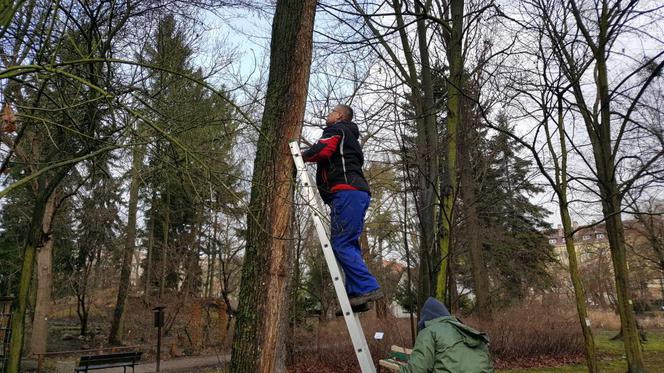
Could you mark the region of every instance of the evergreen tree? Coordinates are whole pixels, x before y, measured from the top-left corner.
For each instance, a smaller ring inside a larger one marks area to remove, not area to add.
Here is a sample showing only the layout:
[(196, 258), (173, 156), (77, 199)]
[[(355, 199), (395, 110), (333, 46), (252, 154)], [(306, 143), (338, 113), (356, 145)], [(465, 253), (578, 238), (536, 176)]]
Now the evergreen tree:
[(238, 190), (240, 175), (239, 168), (232, 155), (232, 148), (235, 143), (237, 124), (234, 120), (228, 98), (213, 94), (199, 83), (203, 78), (202, 70), (193, 70), (191, 61), (194, 57), (191, 38), (173, 16), (166, 16), (159, 24), (143, 58), (146, 63), (161, 68), (151, 70), (149, 84), (145, 93), (146, 110), (155, 123), (179, 144), (173, 143), (158, 133), (151, 133), (153, 145), (147, 151), (148, 164), (146, 192), (150, 194), (147, 226), (153, 249), (148, 266), (158, 274), (150, 277), (153, 284), (159, 287), (160, 296), (165, 289), (179, 289), (198, 294), (201, 288), (201, 269), (197, 259), (204, 247), (199, 240), (205, 226), (216, 211), (230, 211), (239, 204), (242, 194)]
[[(522, 157), (521, 146), (503, 133), (499, 132), (486, 141), (482, 151), (485, 164), (484, 175), (478, 187), (477, 195), (482, 197), (478, 202), (478, 209), (483, 229), (482, 239), (487, 266), (498, 299), (504, 304), (510, 304), (526, 296), (531, 289), (545, 288), (551, 283), (546, 269), (548, 264), (554, 262), (553, 249), (543, 232), (551, 226), (544, 220), (549, 211), (532, 203), (530, 198), (543, 191), (541, 187), (533, 183), (531, 161)], [(509, 131), (506, 119), (502, 114), (498, 120), (499, 125)]]

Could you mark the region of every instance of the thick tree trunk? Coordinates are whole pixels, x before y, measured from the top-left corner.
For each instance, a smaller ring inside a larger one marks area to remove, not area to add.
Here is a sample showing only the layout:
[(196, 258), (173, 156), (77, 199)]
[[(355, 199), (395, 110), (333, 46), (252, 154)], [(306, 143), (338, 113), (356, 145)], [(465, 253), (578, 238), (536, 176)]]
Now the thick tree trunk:
[(252, 181), (251, 197), (247, 219), (247, 239), (235, 335), (230, 368), (231, 372), (264, 373), (285, 372), (285, 340), (287, 335), (290, 286), (292, 275), (293, 247), (292, 238), (293, 179), (294, 168), (288, 146), (289, 141), (299, 138), (305, 108), (312, 52), (313, 27), (316, 4), (316, 0), (279, 0), (273, 21), (270, 66), (266, 102), (262, 120)]
[(603, 214), (605, 219), (608, 239), (614, 270), (617, 298), (626, 355), (628, 362), (628, 372), (633, 373), (646, 372), (630, 293), (629, 278), (624, 237), (624, 230), (621, 215), (622, 208), (621, 193), (617, 185), (615, 165), (611, 136), (610, 99), (608, 87), (608, 74), (606, 60), (605, 45), (600, 42), (600, 47), (595, 56), (597, 73), (596, 78), (597, 91), (601, 104), (600, 119), (602, 123), (597, 123), (595, 135), (591, 137), (597, 170), (600, 193), (602, 200)]
[(37, 179), (33, 186), (35, 193), (35, 199), (31, 219), (24, 246), (21, 271), (18, 287), (18, 293), (14, 301), (11, 324), (11, 334), (6, 373), (18, 373), (20, 369), (20, 361), (24, 344), (25, 320), (31, 284), (33, 275), (36, 252), (41, 249), (44, 244), (44, 240), (48, 238), (47, 232), (44, 232), (44, 226), (43, 221), (48, 201), (56, 188), (68, 173), (72, 166), (59, 168), (48, 180), (45, 175)]
[[(291, 278), (291, 283), (289, 287), (290, 291), (289, 297), (293, 300), (297, 299), (301, 281), (302, 281), (300, 268), (301, 264), (303, 246), (302, 234), (303, 236), (303, 229), (302, 222), (297, 220), (297, 215), (295, 209), (292, 209), (292, 214), (291, 218), (294, 223), (293, 231), (297, 238), (294, 248), (293, 274)], [(299, 326), (301, 318), (297, 311), (300, 306), (297, 301), (291, 301), (289, 305), (288, 318), (288, 327), (286, 339), (286, 366), (292, 366), (295, 364), (296, 350), (294, 340), (296, 328)]]
[(54, 240), (51, 234), (52, 221), (55, 214), (55, 207), (56, 193), (53, 193), (46, 203), (42, 225), (45, 235), (43, 246), (38, 250), (36, 255), (37, 277), (37, 287), (35, 305), (30, 343), (30, 353), (34, 355), (46, 353), (48, 330), (48, 317), (50, 310), (51, 303), (53, 244)]
[(31, 285), (34, 267), (36, 251), (42, 247), (45, 235), (43, 231), (43, 219), (46, 206), (46, 202), (51, 193), (41, 194), (36, 198), (27, 239), (24, 248), (22, 264), (17, 296), (14, 303), (11, 325), (12, 332), (10, 341), (7, 368), (7, 373), (18, 373), (20, 368), (20, 362), (24, 341), (24, 335), (25, 317), (29, 300), (30, 285)]
[[(447, 44), (447, 54), (449, 65), (448, 99), (447, 106), (448, 110), (447, 131), (447, 153), (445, 167), (446, 172), (445, 189), (442, 194), (442, 210), (440, 240), (440, 251), (444, 264), (452, 243), (452, 231), (454, 219), (454, 205), (457, 189), (457, 134), (461, 121), (461, 105), (463, 81), (463, 32), (464, 0), (451, 0), (450, 4), (451, 18), (451, 30)], [(445, 294), (447, 274), (443, 266), (438, 276), (436, 297), (441, 300), (445, 299)]]
[(614, 184), (607, 188), (599, 187), (603, 199), (602, 203), (610, 249), (614, 272), (619, 313), (621, 321), (621, 328), (628, 364), (628, 372), (633, 373), (646, 372), (641, 347), (637, 326), (630, 293), (629, 274), (627, 266), (623, 224), (620, 216), (621, 204), (617, 194), (617, 188)]
[(122, 264), (119, 287), (109, 335), (109, 343), (117, 345), (121, 343), (123, 332), (123, 322), (130, 284), (130, 279), (132, 264), (136, 242), (136, 228), (139, 188), (140, 186), (140, 172), (143, 161), (144, 151), (144, 147), (139, 145), (134, 148), (133, 153), (128, 208), (128, 217)]

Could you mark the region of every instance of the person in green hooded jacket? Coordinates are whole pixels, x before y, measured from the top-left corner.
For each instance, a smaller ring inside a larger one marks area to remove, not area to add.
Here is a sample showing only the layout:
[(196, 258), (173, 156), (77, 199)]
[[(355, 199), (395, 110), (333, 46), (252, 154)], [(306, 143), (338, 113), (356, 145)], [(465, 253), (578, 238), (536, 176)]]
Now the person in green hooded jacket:
[(494, 372), (488, 348), (488, 339), (486, 335), (462, 323), (450, 314), (445, 305), (434, 298), (429, 297), (422, 308), (418, 325), (419, 332), (407, 365), (400, 368), (399, 373), (419, 373), (438, 372), (461, 373), (485, 373)]

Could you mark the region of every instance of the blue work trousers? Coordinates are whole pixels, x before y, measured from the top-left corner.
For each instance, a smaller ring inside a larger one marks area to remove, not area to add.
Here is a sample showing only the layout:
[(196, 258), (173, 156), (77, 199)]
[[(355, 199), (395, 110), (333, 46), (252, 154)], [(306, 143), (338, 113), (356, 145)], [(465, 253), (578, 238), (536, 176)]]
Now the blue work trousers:
[(370, 202), (370, 197), (369, 193), (362, 191), (344, 190), (335, 192), (329, 204), (331, 211), (331, 242), (334, 254), (345, 274), (345, 287), (349, 297), (355, 297), (376, 290), (380, 287), (376, 279), (369, 271), (362, 257), (359, 239), (363, 229), (365, 215)]

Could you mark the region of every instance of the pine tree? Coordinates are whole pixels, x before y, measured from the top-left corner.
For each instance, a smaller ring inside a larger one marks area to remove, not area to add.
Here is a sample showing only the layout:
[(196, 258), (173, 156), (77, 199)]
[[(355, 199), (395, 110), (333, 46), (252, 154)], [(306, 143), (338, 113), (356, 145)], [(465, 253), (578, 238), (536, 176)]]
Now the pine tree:
[(150, 263), (145, 267), (158, 272), (150, 281), (159, 287), (159, 294), (163, 295), (164, 289), (177, 289), (179, 284), (184, 283), (187, 292), (198, 294), (202, 285), (197, 254), (205, 248), (198, 243), (205, 222), (217, 211), (230, 211), (241, 202), (242, 193), (238, 191), (240, 172), (237, 163), (233, 161), (232, 148), (235, 143), (237, 125), (232, 116), (232, 111), (227, 98), (211, 93), (199, 83), (203, 81), (203, 72), (192, 68), (193, 51), (191, 38), (173, 16), (166, 16), (159, 24), (143, 58), (146, 63), (161, 68), (150, 71), (150, 81), (145, 93), (146, 110), (155, 123), (172, 138), (168, 139), (157, 133), (151, 133), (154, 145), (147, 152), (147, 179), (146, 191), (149, 195), (148, 234), (151, 238)]
[[(482, 237), (483, 247), (488, 269), (498, 297), (503, 304), (509, 304), (525, 297), (530, 289), (548, 286), (550, 279), (546, 269), (547, 265), (554, 261), (553, 252), (543, 232), (550, 227), (544, 220), (549, 211), (532, 203), (530, 198), (543, 191), (539, 186), (533, 183), (531, 161), (522, 157), (521, 146), (501, 131), (488, 140), (482, 150), (486, 167), (476, 195), (483, 196), (478, 202), (478, 209), (483, 230)], [(497, 122), (509, 131), (505, 117), (501, 116)]]

